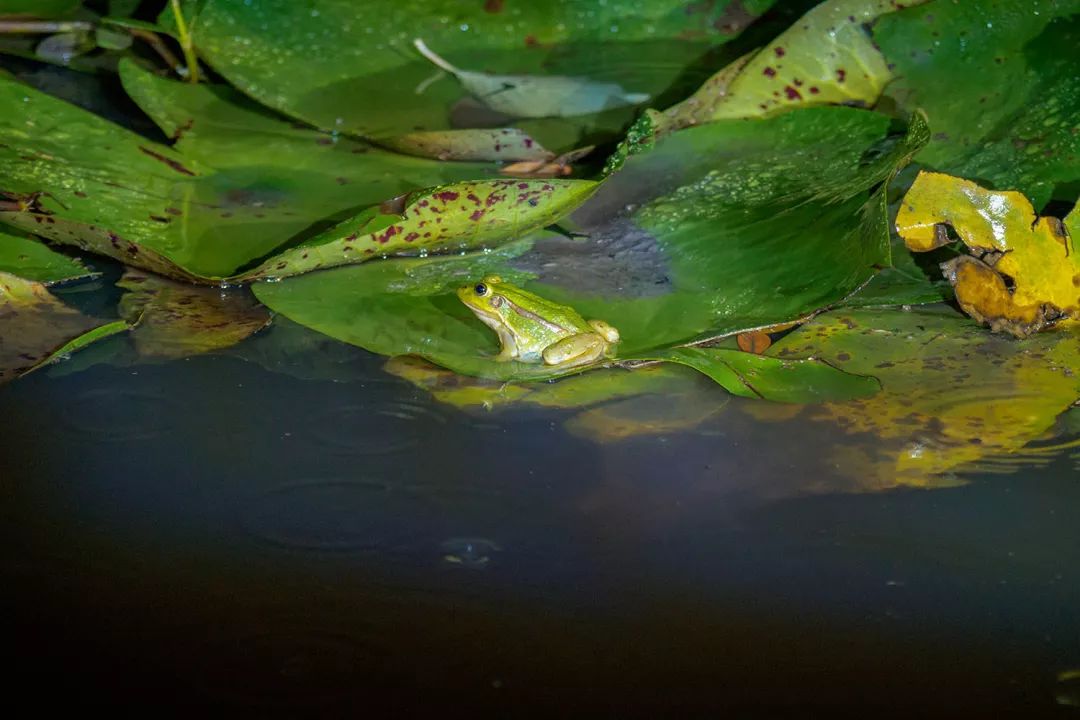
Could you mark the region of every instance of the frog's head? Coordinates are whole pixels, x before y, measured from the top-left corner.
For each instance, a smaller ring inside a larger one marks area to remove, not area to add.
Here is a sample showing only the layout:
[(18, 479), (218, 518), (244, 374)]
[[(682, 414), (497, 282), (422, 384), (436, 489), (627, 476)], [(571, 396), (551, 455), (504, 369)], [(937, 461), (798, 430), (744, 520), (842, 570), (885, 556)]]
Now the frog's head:
[(482, 319), (491, 319), (503, 317), (507, 309), (505, 299), (497, 290), (503, 279), (497, 276), (487, 276), (480, 282), (474, 284), (462, 286), (457, 290), (457, 294), (461, 301)]

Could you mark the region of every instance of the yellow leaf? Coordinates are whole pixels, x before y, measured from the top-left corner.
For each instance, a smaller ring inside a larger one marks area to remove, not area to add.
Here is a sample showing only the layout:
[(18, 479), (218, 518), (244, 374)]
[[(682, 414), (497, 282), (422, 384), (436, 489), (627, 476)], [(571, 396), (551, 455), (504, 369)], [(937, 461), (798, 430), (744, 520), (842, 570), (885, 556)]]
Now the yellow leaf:
[(1080, 226), (1080, 213), (1074, 209), (1064, 222), (1052, 217), (1038, 218), (1028, 198), (1016, 191), (988, 191), (973, 182), (939, 173), (921, 172), (904, 198), (896, 219), (897, 229), (911, 250), (923, 253), (951, 242), (945, 226), (952, 228), (974, 256), (962, 256), (942, 266), (954, 288), (960, 306), (974, 318), (989, 325), (994, 331), (1007, 331), (1021, 338), (1052, 324), (1065, 324), (1080, 321), (1080, 262), (1070, 230), (1075, 235)]

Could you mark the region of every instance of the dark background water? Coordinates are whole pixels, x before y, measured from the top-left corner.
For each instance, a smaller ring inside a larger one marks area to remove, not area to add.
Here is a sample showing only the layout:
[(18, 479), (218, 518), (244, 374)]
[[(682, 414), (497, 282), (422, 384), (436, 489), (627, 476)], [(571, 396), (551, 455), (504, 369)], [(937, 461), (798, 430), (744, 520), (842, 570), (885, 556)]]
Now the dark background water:
[(710, 421), (711, 430), (595, 444), (564, 432), (559, 411), (509, 410), (473, 417), (442, 405), (380, 370), (381, 360), (357, 353), (352, 383), (300, 380), (233, 357), (209, 356), (163, 364), (35, 373), (0, 389), (4, 430), (0, 446), (0, 564), (11, 689), (47, 679), (41, 703), (138, 703), (172, 710), (211, 702), (261, 713), (353, 714), (380, 708), (425, 715), (465, 708), (505, 715), (655, 716), (673, 712), (803, 716), (854, 707), (880, 715), (1008, 711), (1027, 717), (1071, 715), (1074, 710), (1055, 703), (1057, 672), (1080, 666), (1080, 484), (1072, 459), (1006, 476), (971, 477), (966, 487), (859, 494), (820, 491), (822, 429), (757, 425), (726, 411)]

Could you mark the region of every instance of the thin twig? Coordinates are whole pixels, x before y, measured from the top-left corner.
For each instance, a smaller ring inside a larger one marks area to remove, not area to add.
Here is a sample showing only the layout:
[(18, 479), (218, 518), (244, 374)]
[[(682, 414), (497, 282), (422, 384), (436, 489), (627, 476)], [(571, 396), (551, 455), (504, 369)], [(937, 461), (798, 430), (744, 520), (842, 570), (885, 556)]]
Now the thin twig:
[(181, 61), (171, 51), (158, 35), (152, 32), (140, 29), (128, 28), (127, 30), (135, 37), (147, 43), (175, 73), (181, 65)]
[(71, 32), (88, 32), (94, 29), (93, 24), (85, 21), (0, 21), (0, 34), (49, 34)]

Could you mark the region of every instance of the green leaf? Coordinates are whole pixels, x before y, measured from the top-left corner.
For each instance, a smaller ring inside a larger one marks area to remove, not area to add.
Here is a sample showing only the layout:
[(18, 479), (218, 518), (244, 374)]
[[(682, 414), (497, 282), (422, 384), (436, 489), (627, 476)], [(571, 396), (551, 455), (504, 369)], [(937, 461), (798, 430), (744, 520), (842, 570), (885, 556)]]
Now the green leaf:
[(36, 365), (28, 372), (69, 359), (71, 355), (87, 347), (92, 344), (109, 337), (130, 330), (131, 326), (125, 320), (118, 320), (103, 324), (69, 341)]
[[(1076, 73), (1076, 48), (1080, 40), (1080, 5), (1076, 0), (1003, 0), (999, 2), (935, 2), (885, 17), (874, 27), (874, 38), (890, 62), (895, 64), (897, 78), (885, 94), (904, 111), (926, 110), (935, 133), (930, 143), (916, 160), (939, 171), (972, 179), (995, 189), (1022, 191), (1040, 209), (1052, 195), (1055, 186), (1080, 181), (1080, 139), (1076, 119), (1080, 114), (1080, 73)], [(1075, 200), (1075, 187), (1071, 198), (1067, 192), (1061, 199)]]
[[(852, 108), (805, 108), (768, 119), (718, 121), (670, 134), (632, 157), (606, 181), (594, 199), (573, 216), (582, 231), (599, 238), (630, 234), (652, 239), (668, 265), (665, 280), (670, 292), (655, 301), (639, 300), (638, 306), (668, 304), (661, 314), (680, 319), (635, 330), (635, 320), (611, 321), (628, 337), (649, 333), (657, 345), (680, 344), (795, 320), (844, 299), (890, 261), (888, 215), (883, 183), (925, 143), (929, 132), (924, 118), (914, 117), (906, 137), (887, 137), (888, 120), (880, 115)], [(598, 309), (586, 307), (586, 311), (603, 318)], [(635, 209), (619, 212), (628, 202)]]
[(102, 26), (95, 29), (94, 35), (94, 39), (98, 47), (109, 50), (124, 50), (131, 47), (133, 41), (131, 33), (114, 30), (106, 26)]
[[(712, 102), (711, 119), (751, 117), (783, 111), (802, 106), (837, 103), (871, 106), (893, 76), (885, 59), (874, 45), (864, 26), (902, 7), (924, 3), (928, 0), (916, 0), (902, 4), (889, 0), (828, 0), (814, 8), (749, 60), (731, 81), (723, 84), (722, 99)], [(703, 90), (714, 95), (716, 90), (710, 82)]]
[(114, 16), (128, 16), (135, 12), (143, 0), (109, 0), (108, 5), (108, 14)]
[(517, 238), (555, 222), (589, 197), (598, 186), (592, 180), (501, 180), (461, 183), (433, 188), (411, 196), (402, 214), (395, 218), (370, 210), (346, 221), (275, 257), (236, 279), (243, 280), (284, 277), (320, 269), (358, 262), (375, 257), (412, 253), (421, 248), (440, 250), (465, 250), (496, 244), (508, 238)]
[[(623, 338), (615, 350), (618, 358), (652, 357), (661, 349), (802, 317), (849, 294), (874, 273), (873, 265), (888, 261), (888, 233), (883, 192), (870, 193), (925, 142), (925, 124), (917, 119), (906, 137), (885, 138), (887, 119), (867, 112), (834, 107), (798, 110), (771, 120), (719, 122), (667, 136), (651, 152), (632, 157), (577, 214), (592, 240), (568, 248), (565, 240), (550, 237), (484, 254), (378, 262), (254, 286), (257, 297), (278, 313), (332, 337), (384, 355), (415, 354), (463, 374), (503, 380), (535, 380), (566, 375), (566, 368), (495, 360), (497, 338), (458, 301), (454, 289), (491, 273), (618, 328)], [(641, 202), (643, 196), (651, 198), (626, 216), (625, 204)], [(619, 263), (633, 263), (625, 275)], [(625, 243), (635, 243), (628, 256)]]
[(40, 242), (23, 236), (0, 231), (0, 271), (18, 276), (24, 279), (36, 281), (45, 285), (95, 277), (99, 274), (87, 268), (81, 261), (53, 251)]
[(729, 349), (689, 348), (683, 347), (644, 355), (639, 359), (676, 363), (691, 367), (708, 376), (734, 395), (780, 402), (805, 404), (829, 401), (841, 401), (870, 396), (879, 391), (880, 385), (874, 377), (852, 374), (820, 361), (812, 359), (790, 361)]
[(33, 18), (42, 19), (61, 17), (75, 11), (81, 4), (80, 0), (0, 0), (0, 18), (10, 18), (29, 19)]
[[(592, 83), (617, 83), (632, 93), (678, 95), (700, 84), (709, 70), (701, 60), (711, 48), (734, 37), (771, 3), (722, 1), (689, 5), (682, 0), (660, 0), (645, 4), (624, 0), (600, 4), (587, 0), (557, 0), (523, 3), (499, 0), (462, 3), (457, 0), (372, 0), (359, 5), (351, 0), (263, 0), (254, 4), (237, 0), (207, 0), (193, 32), (201, 56), (236, 87), (266, 105), (321, 128), (380, 139), (411, 131), (516, 125), (556, 152), (611, 139), (632, 121), (637, 112), (631, 105), (573, 118), (516, 121), (470, 98), (467, 90), (449, 77), (431, 82), (433, 66), (413, 49), (412, 40), (420, 37), (456, 67), (516, 76), (587, 76)], [(497, 96), (480, 91), (490, 102)]]
[[(494, 168), (463, 163), (440, 163), (383, 151), (358, 142), (296, 128), (259, 110), (231, 103), (228, 92), (163, 80), (125, 64), (125, 81), (163, 127), (181, 133), (180, 152), (147, 140), (80, 109), (9, 80), (0, 79), (0, 100), (9, 110), (0, 120), (0, 190), (13, 197), (36, 198), (25, 210), (0, 211), (0, 220), (32, 233), (115, 258), (130, 265), (183, 280), (205, 282), (227, 278), (289, 243), (313, 236), (366, 207), (415, 189), (494, 172)], [(417, 253), (424, 243), (412, 243)]]

